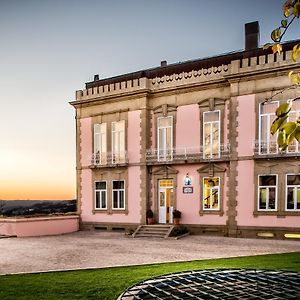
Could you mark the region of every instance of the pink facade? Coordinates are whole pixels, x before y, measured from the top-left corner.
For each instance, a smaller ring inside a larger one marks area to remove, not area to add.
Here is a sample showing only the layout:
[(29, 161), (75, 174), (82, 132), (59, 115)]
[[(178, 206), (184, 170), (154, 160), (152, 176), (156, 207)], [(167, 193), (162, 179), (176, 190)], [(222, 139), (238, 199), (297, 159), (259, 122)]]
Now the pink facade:
[[(276, 117), (275, 110), (279, 105), (297, 97), (295, 90), (289, 89), (290, 83), (284, 73), (293, 68), (287, 51), (281, 58), (257, 48), (223, 55), (213, 58), (163, 66), (110, 78), (86, 83), (86, 89), (77, 91), (76, 100), (71, 103), (80, 112), (77, 141), (78, 198), (80, 203), (81, 225), (88, 228), (107, 227), (134, 229), (147, 222), (146, 214), (151, 208), (156, 223), (172, 225), (174, 209), (181, 211), (181, 223), (193, 233), (211, 232), (232, 237), (258, 237), (261, 232), (271, 232), (274, 237), (282, 239), (287, 232), (300, 233), (300, 171), (299, 167), (300, 145), (295, 140), (284, 152), (278, 148), (276, 135), (270, 135), (270, 126)], [(294, 101), (288, 120), (293, 121), (300, 117), (300, 101)], [(294, 41), (286, 45), (288, 51), (294, 47)]]
[(11, 236), (24, 237), (35, 236), (56, 235), (69, 233), (73, 232), (78, 231), (79, 227), (79, 217), (74, 215), (75, 216), (59, 216), (43, 217), (21, 218), (4, 218), (0, 220), (0, 235)]

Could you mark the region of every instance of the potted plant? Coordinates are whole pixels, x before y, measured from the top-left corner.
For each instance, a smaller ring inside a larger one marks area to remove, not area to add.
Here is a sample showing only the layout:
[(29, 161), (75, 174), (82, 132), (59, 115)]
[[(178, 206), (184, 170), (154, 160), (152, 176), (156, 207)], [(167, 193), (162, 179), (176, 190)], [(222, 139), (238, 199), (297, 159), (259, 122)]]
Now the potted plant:
[(175, 209), (173, 212), (173, 222), (174, 224), (179, 225), (180, 223), (181, 213), (182, 215), (181, 211)]
[(155, 224), (154, 223), (154, 215), (152, 210), (150, 209), (148, 209), (146, 213), (147, 223), (149, 225)]

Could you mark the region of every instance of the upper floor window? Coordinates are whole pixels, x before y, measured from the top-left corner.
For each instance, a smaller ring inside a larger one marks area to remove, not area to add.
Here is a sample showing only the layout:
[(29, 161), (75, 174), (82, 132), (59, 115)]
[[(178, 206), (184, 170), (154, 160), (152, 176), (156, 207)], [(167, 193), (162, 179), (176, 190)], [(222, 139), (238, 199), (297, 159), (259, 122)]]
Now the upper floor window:
[(259, 175), (258, 178), (258, 210), (267, 211), (276, 211), (277, 209), (277, 175)]
[(94, 124), (94, 159), (96, 164), (105, 164), (107, 160), (107, 125), (106, 123), (103, 123), (99, 124)]
[(167, 117), (159, 117), (157, 120), (157, 135), (158, 161), (172, 160), (173, 136), (173, 119), (172, 115)]
[(112, 122), (112, 162), (115, 163), (120, 163), (125, 162), (125, 122), (124, 120), (116, 122)]
[(270, 132), (270, 128), (273, 122), (276, 118), (275, 112), (278, 106), (278, 101), (274, 102), (266, 103), (260, 103), (259, 110), (259, 154), (269, 154), (276, 153), (278, 152), (277, 141), (277, 134), (271, 135)]
[(286, 210), (300, 210), (300, 174), (289, 174), (287, 175), (286, 176)]
[(107, 209), (107, 188), (106, 181), (102, 181), (98, 182), (95, 182), (95, 209)]
[(112, 204), (113, 209), (125, 209), (125, 185), (124, 180), (120, 180), (118, 181), (113, 181), (112, 198), (113, 206)]
[(215, 111), (203, 112), (203, 154), (204, 158), (215, 158), (220, 156), (220, 111)]
[(204, 177), (203, 180), (203, 210), (219, 210), (220, 204), (220, 178), (218, 177)]
[[(289, 114), (288, 120), (289, 122), (293, 122), (297, 121), (297, 120), (300, 116), (300, 105), (299, 101), (294, 101), (292, 107), (291, 111)], [(295, 138), (289, 146), (288, 145), (287, 152), (300, 152), (300, 149), (299, 144)]]

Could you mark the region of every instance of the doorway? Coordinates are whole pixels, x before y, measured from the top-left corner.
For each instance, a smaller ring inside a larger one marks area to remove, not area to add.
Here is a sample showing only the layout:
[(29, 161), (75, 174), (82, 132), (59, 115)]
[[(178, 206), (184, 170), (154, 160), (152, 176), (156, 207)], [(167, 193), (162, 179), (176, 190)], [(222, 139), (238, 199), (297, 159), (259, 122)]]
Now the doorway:
[(158, 183), (159, 187), (158, 203), (159, 211), (159, 223), (164, 224), (166, 224), (173, 223), (173, 219), (172, 215), (173, 209), (173, 180), (171, 179), (162, 179), (161, 181), (160, 179)]

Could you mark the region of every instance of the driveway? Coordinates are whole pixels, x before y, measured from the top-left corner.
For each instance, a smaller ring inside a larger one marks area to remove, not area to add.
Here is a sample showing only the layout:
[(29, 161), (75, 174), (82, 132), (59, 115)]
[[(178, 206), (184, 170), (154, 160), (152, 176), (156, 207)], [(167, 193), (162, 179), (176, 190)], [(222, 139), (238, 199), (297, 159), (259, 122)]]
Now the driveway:
[(99, 268), (115, 266), (124, 266), (166, 262), (198, 260), (253, 255), (274, 253), (295, 252), (300, 252), (300, 241), (284, 240), (246, 239), (191, 235), (178, 240), (170, 239), (158, 239), (138, 238), (134, 239), (126, 236), (122, 233), (114, 232), (80, 231), (75, 233), (57, 236), (22, 238), (0, 238), (0, 274), (4, 274), (26, 272), (35, 272), (72, 269)]

